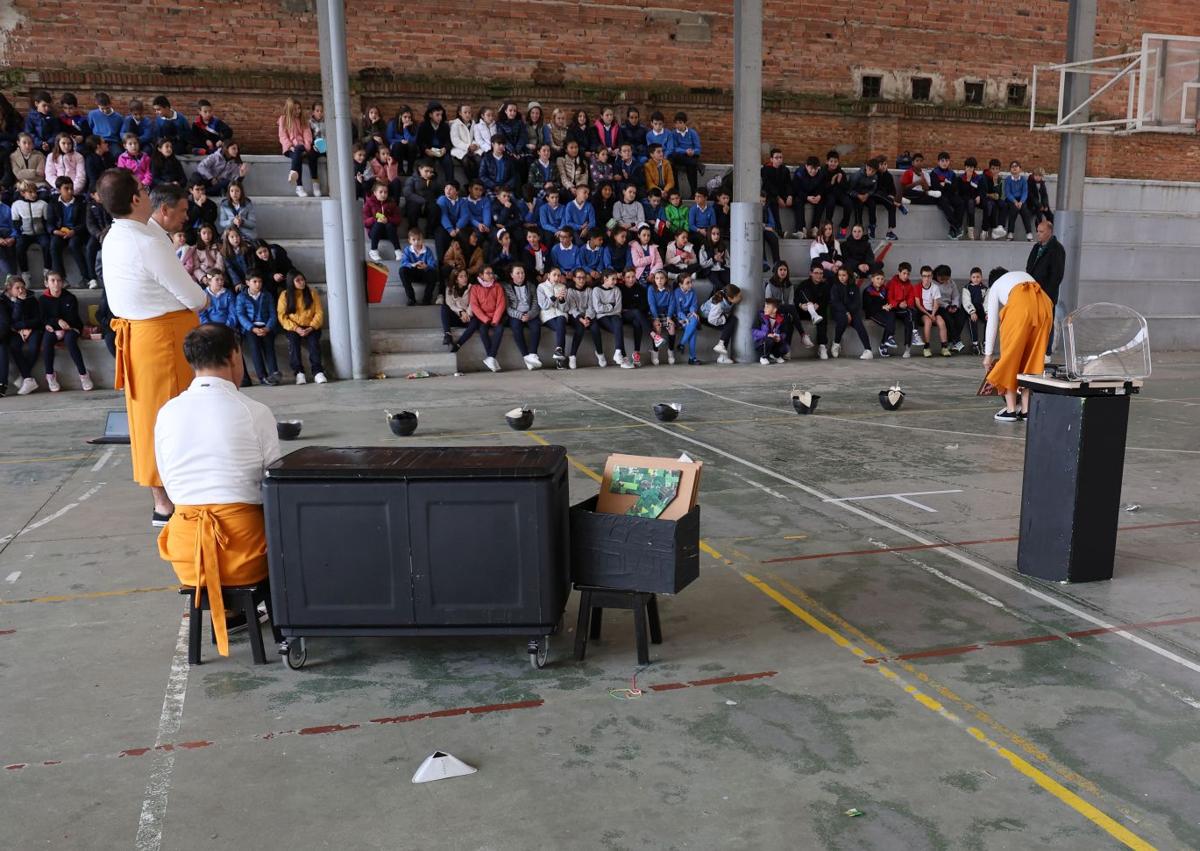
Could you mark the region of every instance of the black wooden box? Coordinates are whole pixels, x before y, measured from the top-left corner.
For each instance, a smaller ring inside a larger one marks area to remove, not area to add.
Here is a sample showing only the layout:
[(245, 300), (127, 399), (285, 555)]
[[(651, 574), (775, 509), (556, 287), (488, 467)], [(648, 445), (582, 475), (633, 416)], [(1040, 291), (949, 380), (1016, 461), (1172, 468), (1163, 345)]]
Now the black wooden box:
[(595, 512), (598, 496), (572, 506), (570, 513), (572, 579), (575, 585), (675, 595), (699, 576), (699, 544), (700, 506), (696, 506), (685, 516), (676, 521)]

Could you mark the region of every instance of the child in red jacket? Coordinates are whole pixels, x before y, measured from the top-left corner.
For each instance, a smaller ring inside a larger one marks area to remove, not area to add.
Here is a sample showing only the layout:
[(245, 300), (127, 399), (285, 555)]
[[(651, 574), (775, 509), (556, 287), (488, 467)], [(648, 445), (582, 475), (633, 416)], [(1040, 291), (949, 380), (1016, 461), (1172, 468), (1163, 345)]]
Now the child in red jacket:
[(401, 214), (396, 204), (389, 199), (388, 186), (384, 183), (376, 183), (372, 188), (371, 196), (363, 203), (363, 223), (370, 241), (369, 259), (380, 263), (382, 259), (378, 249), (381, 240), (386, 240), (392, 245), (394, 253), (399, 256), (400, 247), (397, 228), (401, 221)]
[[(911, 264), (905, 261), (899, 264), (897, 273), (886, 284), (886, 298), (898, 323), (903, 323), (910, 331), (911, 344), (919, 346), (923, 344), (920, 334), (916, 329), (916, 319), (918, 311), (915, 305), (915, 299), (919, 299), (919, 284), (914, 284), (911, 280)], [(903, 358), (908, 356), (907, 339)], [(907, 323), (903, 320), (907, 315)]]
[(485, 266), (481, 271), (477, 284), (471, 287), (469, 292), (470, 320), (458, 341), (451, 346), (452, 352), (457, 352), (470, 337), (478, 331), (485, 350), (484, 365), (493, 372), (501, 371), (496, 355), (503, 335), (507, 304), (503, 289), (497, 282), (492, 266)]

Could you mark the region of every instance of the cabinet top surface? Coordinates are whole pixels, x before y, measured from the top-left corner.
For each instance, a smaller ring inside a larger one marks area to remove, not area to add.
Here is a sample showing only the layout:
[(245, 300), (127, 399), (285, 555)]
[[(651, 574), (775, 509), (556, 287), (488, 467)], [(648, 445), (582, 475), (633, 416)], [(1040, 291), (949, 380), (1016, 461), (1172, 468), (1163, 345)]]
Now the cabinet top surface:
[(566, 451), (561, 446), (511, 447), (432, 447), (410, 448), (378, 447), (333, 447), (309, 446), (288, 454), (267, 468), (267, 480), (305, 479), (518, 478), (553, 476), (565, 463)]

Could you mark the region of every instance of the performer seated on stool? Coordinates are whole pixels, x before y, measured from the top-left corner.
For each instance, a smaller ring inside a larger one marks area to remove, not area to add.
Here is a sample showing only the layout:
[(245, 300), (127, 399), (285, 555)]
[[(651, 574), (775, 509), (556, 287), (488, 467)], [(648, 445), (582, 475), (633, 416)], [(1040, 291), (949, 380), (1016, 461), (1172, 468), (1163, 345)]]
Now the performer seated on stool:
[(275, 418), (266, 406), (238, 392), (243, 372), (243, 359), (236, 336), (227, 325), (205, 324), (188, 333), (183, 344), (184, 355), (196, 375), (188, 389), (164, 405), (159, 411), (154, 433), (157, 464), (166, 491), (176, 509), (158, 539), (160, 557), (172, 563), (180, 583), (196, 588), (198, 602), (201, 589), (206, 588), (219, 654), (228, 656), (227, 625), (220, 587), (256, 584), (267, 577), (267, 548), (262, 505), (261, 484), (265, 467), (281, 456)]
[[(988, 380), (1005, 399), (1005, 407), (993, 417), (999, 422), (1019, 422), (1024, 420), (1029, 410), (1030, 394), (1023, 392), (1018, 411), (1017, 392), (1017, 377), (1019, 373), (1039, 375), (1044, 369), (1044, 355), (1053, 324), (1053, 304), (1036, 280), (1025, 272), (1007, 272), (997, 267), (990, 275), (986, 304), (987, 322), (983, 363)], [(997, 362), (994, 355), (998, 337), (1000, 345), (1000, 357)]]

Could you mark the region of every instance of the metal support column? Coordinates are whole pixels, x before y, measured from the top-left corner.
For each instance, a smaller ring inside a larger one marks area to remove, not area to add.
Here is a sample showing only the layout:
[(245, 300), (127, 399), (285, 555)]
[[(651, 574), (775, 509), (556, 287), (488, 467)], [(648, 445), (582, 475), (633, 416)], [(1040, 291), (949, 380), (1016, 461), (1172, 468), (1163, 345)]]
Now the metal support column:
[(764, 298), (762, 208), (759, 200), (761, 183), (762, 46), (762, 0), (734, 0), (734, 82), (733, 191), (730, 240), (731, 256), (731, 281), (742, 289), (742, 300), (736, 311), (738, 322), (734, 350), (737, 361), (747, 363), (757, 360), (751, 334), (753, 326), (762, 308)]
[[(1057, 318), (1061, 318), (1078, 306), (1084, 211), (1083, 198), (1086, 174), (1087, 136), (1082, 133), (1067, 132), (1061, 135), (1060, 160), (1055, 211), (1055, 233), (1067, 253), (1065, 271), (1059, 294)], [(1097, 12), (1097, 0), (1070, 0), (1068, 8), (1068, 24), (1065, 63), (1093, 59)], [(1088, 98), (1091, 76), (1084, 74), (1067, 74), (1064, 81), (1063, 102), (1064, 111), (1068, 113)], [(1086, 107), (1071, 120), (1076, 123), (1088, 120), (1088, 111)]]
[[(364, 379), (369, 377), (369, 344), (364, 263), (364, 236), (357, 207), (351, 157), (352, 139), (344, 5), (343, 0), (318, 0), (317, 9), (321, 75), (326, 119), (327, 165), (332, 201), (322, 201), (326, 255), (326, 276), (331, 332), (331, 347), (338, 376)], [(331, 239), (340, 245), (329, 245)]]

